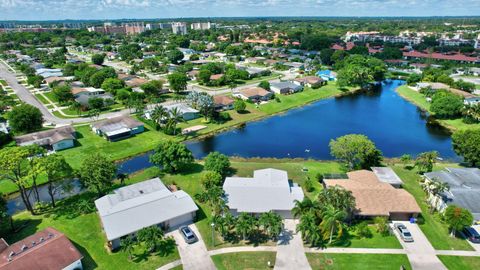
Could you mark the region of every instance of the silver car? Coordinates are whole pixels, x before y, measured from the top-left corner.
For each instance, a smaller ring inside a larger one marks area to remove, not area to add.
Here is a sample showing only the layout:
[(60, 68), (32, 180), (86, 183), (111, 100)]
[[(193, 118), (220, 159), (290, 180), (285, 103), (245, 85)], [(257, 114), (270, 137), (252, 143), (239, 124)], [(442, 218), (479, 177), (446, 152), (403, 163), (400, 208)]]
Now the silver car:
[(400, 235), (401, 239), (405, 242), (413, 242), (414, 240), (411, 234), (405, 225), (400, 223), (395, 223), (394, 226), (396, 228)]
[(190, 244), (194, 243), (198, 241), (198, 239), (194, 232), (187, 226), (183, 226), (179, 228), (179, 230), (184, 239), (186, 243)]

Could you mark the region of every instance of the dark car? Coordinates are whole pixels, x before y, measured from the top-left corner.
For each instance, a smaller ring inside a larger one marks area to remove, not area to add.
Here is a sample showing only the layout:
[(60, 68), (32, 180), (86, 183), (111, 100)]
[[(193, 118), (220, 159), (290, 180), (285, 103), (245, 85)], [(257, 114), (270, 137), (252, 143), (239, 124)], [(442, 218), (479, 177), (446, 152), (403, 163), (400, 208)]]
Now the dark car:
[(186, 243), (190, 244), (198, 241), (198, 239), (194, 232), (187, 226), (183, 226), (179, 228), (179, 230), (185, 240)]
[(471, 227), (468, 227), (463, 230), (463, 233), (467, 239), (468, 238), (472, 243), (480, 243), (480, 235), (475, 229)]

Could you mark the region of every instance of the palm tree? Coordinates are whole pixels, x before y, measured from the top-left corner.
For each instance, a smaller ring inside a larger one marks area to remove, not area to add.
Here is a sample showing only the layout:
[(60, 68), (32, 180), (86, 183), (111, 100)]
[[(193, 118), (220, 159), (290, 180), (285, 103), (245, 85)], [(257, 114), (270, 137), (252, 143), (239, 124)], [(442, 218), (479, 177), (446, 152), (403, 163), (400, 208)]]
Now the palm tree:
[(226, 221), (224, 217), (219, 215), (216, 215), (212, 217), (212, 223), (216, 224), (215, 225), (215, 227), (219, 232), (223, 238), (228, 230), (228, 227)]
[(76, 112), (78, 116), (79, 115), (80, 117), (81, 108), (82, 110), (82, 105), (80, 103), (76, 102), (72, 102), (70, 106), (70, 108)]
[(245, 239), (246, 241), (246, 236), (250, 234), (254, 228), (255, 224), (254, 219), (250, 214), (243, 212), (237, 217), (236, 224), (236, 228), (237, 232), (241, 233), (244, 241)]
[(271, 211), (270, 212), (264, 213), (261, 214), (259, 220), (259, 225), (261, 225), (266, 232), (269, 237), (275, 238), (281, 233), (282, 227), (282, 220), (281, 216)]
[(307, 242), (311, 242), (311, 238), (310, 237), (315, 230), (319, 230), (318, 226), (316, 224), (317, 219), (313, 211), (309, 211), (305, 213), (300, 217), (300, 221), (296, 228), (296, 231), (301, 233), (302, 235), (302, 239)]
[(129, 261), (130, 260), (132, 260), (132, 257), (134, 249), (135, 242), (132, 238), (131, 236), (124, 237), (126, 238), (121, 239), (121, 250), (122, 250), (128, 254)]
[(313, 206), (313, 202), (307, 197), (306, 197), (301, 201), (295, 200), (294, 202), (295, 204), (293, 210), (292, 208), (292, 213), (294, 217), (294, 218), (298, 218), (302, 216), (311, 210)]
[(164, 235), (163, 231), (157, 226), (153, 225), (154, 226), (147, 227), (140, 230), (137, 235), (138, 236), (138, 240), (144, 243), (147, 247), (149, 251), (149, 252), (153, 252), (156, 248), (158, 244), (162, 239)]
[(433, 199), (434, 200), (429, 200), (431, 208), (430, 207), (432, 213), (433, 212), (437, 204), (437, 200), (438, 200), (440, 194), (449, 190), (450, 188), (448, 183), (442, 182), (440, 181), (436, 178), (432, 178), (431, 180), (427, 180), (422, 184), (424, 191), (425, 191), (429, 194), (430, 194)]
[(333, 242), (332, 241), (334, 232), (337, 231), (337, 236), (340, 237), (343, 232), (343, 220), (346, 218), (347, 214), (345, 211), (338, 209), (331, 205), (326, 205), (322, 213), (322, 217), (323, 219), (320, 225), (324, 233), (324, 237), (329, 235), (329, 243)]
[(163, 106), (159, 105), (154, 108), (151, 114), (151, 118), (160, 128), (161, 126), (162, 120), (167, 118), (168, 117), (168, 113), (166, 109)]
[(179, 122), (183, 122), (184, 121), (183, 116), (178, 108), (174, 107), (169, 113), (170, 115), (168, 120), (168, 124), (172, 129), (173, 127), (173, 135), (176, 135), (176, 126)]

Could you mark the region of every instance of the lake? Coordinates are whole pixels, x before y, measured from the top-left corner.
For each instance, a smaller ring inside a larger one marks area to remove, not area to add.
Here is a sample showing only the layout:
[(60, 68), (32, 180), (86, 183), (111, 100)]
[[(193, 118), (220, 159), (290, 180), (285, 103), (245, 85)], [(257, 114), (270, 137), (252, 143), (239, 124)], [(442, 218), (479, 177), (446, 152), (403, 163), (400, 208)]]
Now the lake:
[[(334, 159), (330, 154), (329, 145), (330, 140), (344, 135), (354, 133), (367, 135), (387, 157), (398, 157), (404, 154), (415, 155), (422, 152), (434, 150), (438, 151), (443, 159), (460, 160), (452, 149), (450, 135), (443, 127), (427, 124), (428, 115), (415, 106), (398, 95), (395, 89), (405, 83), (398, 80), (387, 80), (382, 83), (378, 89), (336, 98), (325, 99), (300, 108), (291, 110), (286, 113), (270, 117), (260, 121), (248, 123), (243, 127), (222, 133), (200, 140), (186, 142), (187, 147), (191, 150), (196, 158), (202, 158), (212, 151), (217, 151), (230, 156), (249, 157), (300, 158), (309, 158), (325, 160)], [(122, 162), (119, 166), (120, 173), (131, 173), (152, 166), (148, 161), (148, 153)]]
[(367, 135), (387, 157), (397, 157), (407, 153), (413, 155), (426, 151), (437, 150), (444, 159), (458, 159), (452, 149), (450, 136), (443, 128), (427, 124), (428, 115), (398, 95), (395, 89), (405, 82), (397, 80), (384, 81), (379, 89), (347, 96), (322, 100), (301, 108), (292, 110), (284, 114), (271, 117), (257, 122), (249, 123), (244, 127), (233, 130), (198, 141), (192, 141), (186, 143), (196, 158), (200, 158), (215, 150), (230, 156), (253, 157), (297, 158), (332, 159), (328, 145), (330, 140), (344, 135), (354, 133)]

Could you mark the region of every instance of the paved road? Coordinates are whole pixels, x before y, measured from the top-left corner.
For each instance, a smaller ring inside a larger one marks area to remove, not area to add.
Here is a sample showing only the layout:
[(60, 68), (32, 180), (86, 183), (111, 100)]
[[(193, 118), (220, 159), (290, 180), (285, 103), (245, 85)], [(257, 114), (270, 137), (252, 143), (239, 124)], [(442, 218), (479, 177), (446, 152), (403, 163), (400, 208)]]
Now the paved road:
[(279, 238), (275, 264), (274, 270), (289, 270), (293, 269), (300, 270), (311, 270), (311, 268), (306, 257), (302, 239), (300, 233), (296, 233), (296, 225), (298, 222), (297, 220), (287, 219), (284, 222), (284, 229), (280, 235)]
[(430, 243), (417, 224), (412, 224), (408, 222), (400, 221), (396, 221), (393, 223), (401, 223), (405, 225), (411, 233), (414, 240), (414, 242), (407, 243), (402, 240), (399, 235), (395, 229), (395, 234), (405, 250), (413, 270), (448, 270), (439, 259), (436, 255), (436, 252), (433, 247)]
[[(54, 125), (63, 125), (72, 124), (92, 122), (90, 118), (59, 118), (54, 115), (39, 101), (36, 98), (29, 90), (22, 85), (18, 83), (17, 79), (14, 74), (6, 67), (3, 61), (0, 61), (0, 78), (4, 79), (10, 86), (22, 101), (38, 108), (42, 112), (45, 122), (50, 123)], [(129, 109), (125, 109), (120, 111), (102, 114), (99, 117), (99, 119), (103, 119), (110, 118), (122, 115), (129, 114)]]
[(195, 224), (188, 225), (195, 233), (200, 240), (195, 243), (191, 244), (187, 244), (183, 238), (178, 230), (172, 231), (166, 235), (172, 235), (175, 239), (179, 253), (181, 258), (181, 262), (185, 270), (195, 269), (210, 270), (215, 270), (216, 268), (208, 252), (201, 235), (195, 225)]

